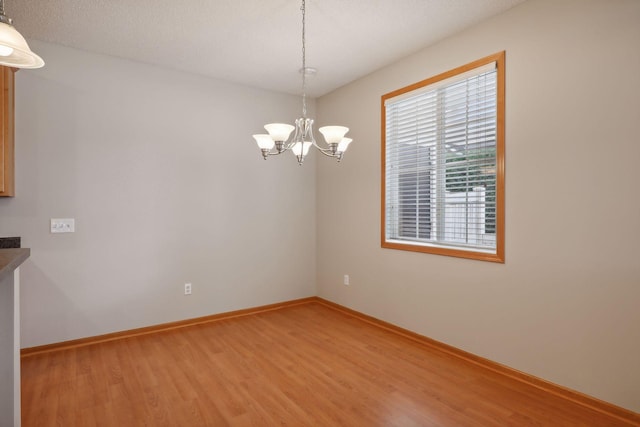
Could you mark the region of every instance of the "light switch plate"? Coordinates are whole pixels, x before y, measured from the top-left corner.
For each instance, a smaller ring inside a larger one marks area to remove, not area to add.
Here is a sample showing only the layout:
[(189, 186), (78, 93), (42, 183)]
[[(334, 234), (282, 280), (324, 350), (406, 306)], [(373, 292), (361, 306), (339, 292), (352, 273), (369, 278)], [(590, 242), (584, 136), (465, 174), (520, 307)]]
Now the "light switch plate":
[(71, 218), (52, 218), (50, 224), (50, 229), (51, 233), (71, 233), (75, 232), (75, 219)]

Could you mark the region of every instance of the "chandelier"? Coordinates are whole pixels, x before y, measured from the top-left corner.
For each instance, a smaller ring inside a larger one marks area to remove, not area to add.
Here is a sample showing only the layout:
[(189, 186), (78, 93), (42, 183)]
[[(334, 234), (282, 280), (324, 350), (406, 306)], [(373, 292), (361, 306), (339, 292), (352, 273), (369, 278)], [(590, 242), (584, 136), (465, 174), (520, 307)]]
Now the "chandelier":
[(4, 0), (0, 0), (0, 65), (16, 68), (39, 68), (44, 65), (44, 61), (37, 55), (31, 51), (25, 39), (12, 25), (12, 20), (4, 14)]
[[(278, 155), (290, 150), (296, 157), (299, 165), (302, 164), (311, 146), (313, 146), (326, 156), (334, 158), (340, 161), (352, 140), (343, 136), (350, 130), (343, 126), (326, 126), (319, 128), (326, 141), (326, 147), (322, 147), (317, 144), (313, 135), (313, 119), (307, 117), (306, 94), (306, 76), (314, 73), (315, 69), (306, 67), (306, 43), (305, 36), (306, 26), (305, 17), (306, 11), (305, 0), (302, 0), (301, 10), (302, 14), (302, 67), (300, 71), (302, 75), (302, 117), (295, 120), (295, 125), (279, 123), (271, 123), (264, 126), (269, 134), (257, 134), (253, 135), (264, 159), (272, 155)], [(293, 131), (293, 137), (289, 138)]]

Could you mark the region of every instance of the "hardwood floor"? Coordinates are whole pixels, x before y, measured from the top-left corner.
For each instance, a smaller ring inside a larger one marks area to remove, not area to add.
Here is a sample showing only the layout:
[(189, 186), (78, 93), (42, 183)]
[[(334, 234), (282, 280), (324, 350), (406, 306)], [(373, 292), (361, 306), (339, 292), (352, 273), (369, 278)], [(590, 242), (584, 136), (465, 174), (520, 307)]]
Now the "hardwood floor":
[(24, 357), (22, 361), (22, 421), (24, 427), (39, 426), (276, 426), (614, 426), (632, 425), (449, 355), (316, 302), (266, 312), (102, 343)]

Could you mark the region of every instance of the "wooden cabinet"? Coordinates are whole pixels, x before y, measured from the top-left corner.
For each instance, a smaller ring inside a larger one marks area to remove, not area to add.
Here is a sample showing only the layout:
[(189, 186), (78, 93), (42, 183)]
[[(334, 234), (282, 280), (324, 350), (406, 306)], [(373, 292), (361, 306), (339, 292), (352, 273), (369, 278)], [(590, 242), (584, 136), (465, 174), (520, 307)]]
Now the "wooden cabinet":
[(14, 196), (14, 95), (14, 79), (15, 69), (7, 67), (0, 66), (0, 92), (1, 96), (0, 105), (0, 116), (1, 120), (0, 139), (0, 197), (10, 197)]

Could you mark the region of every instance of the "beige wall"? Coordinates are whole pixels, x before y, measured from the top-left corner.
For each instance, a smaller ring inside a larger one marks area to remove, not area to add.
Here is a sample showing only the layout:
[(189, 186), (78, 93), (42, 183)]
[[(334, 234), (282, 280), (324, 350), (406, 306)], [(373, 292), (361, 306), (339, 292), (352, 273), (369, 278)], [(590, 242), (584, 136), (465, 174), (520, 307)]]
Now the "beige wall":
[[(300, 113), (300, 98), (254, 89), (34, 41), (31, 47), (47, 61), (45, 69), (19, 71), (16, 78), (16, 198), (0, 200), (0, 236), (22, 235), (23, 246), (32, 248), (31, 258), (22, 267), (22, 344), (24, 348), (315, 295), (315, 196), (315, 162), (310, 158), (301, 169), (291, 155), (264, 162), (251, 135), (260, 132), (264, 123), (295, 119)], [(76, 218), (76, 234), (49, 234), (49, 218)], [(183, 293), (184, 282), (193, 283), (193, 294), (186, 298)]]
[[(354, 141), (342, 165), (318, 161), (317, 192), (318, 292), (320, 296), (476, 354), (636, 411), (640, 411), (640, 250), (640, 199), (638, 195), (640, 94), (640, 2), (635, 0), (530, 0), (515, 8), (319, 99), (318, 116), (324, 121), (349, 125)], [(504, 265), (380, 248), (380, 97), (385, 93), (501, 50), (506, 50), (506, 261)], [(342, 285), (342, 275), (351, 275), (351, 286)]]

